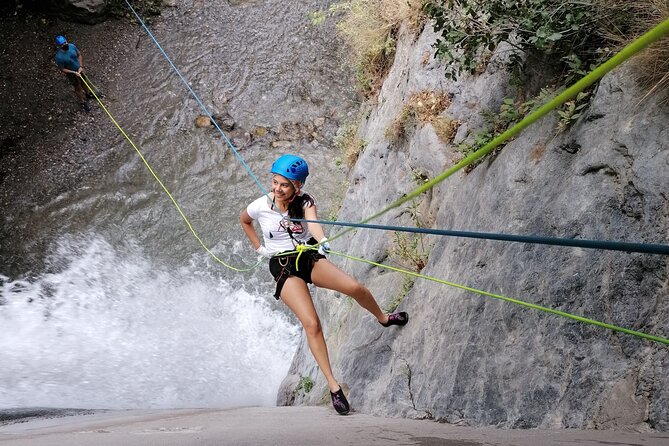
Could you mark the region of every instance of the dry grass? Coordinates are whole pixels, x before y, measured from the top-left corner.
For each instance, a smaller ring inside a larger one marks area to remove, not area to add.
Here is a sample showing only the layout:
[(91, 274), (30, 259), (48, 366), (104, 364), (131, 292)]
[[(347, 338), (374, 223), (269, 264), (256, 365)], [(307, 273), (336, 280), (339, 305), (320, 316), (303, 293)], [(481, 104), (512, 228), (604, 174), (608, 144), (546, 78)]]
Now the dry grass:
[(333, 7), (333, 11), (343, 11), (344, 15), (337, 25), (338, 31), (351, 49), (351, 61), (355, 69), (361, 89), (366, 96), (370, 97), (378, 93), (383, 80), (392, 63), (395, 50), (395, 38), (401, 24), (406, 23), (410, 30), (417, 33), (425, 22), (425, 17), (422, 11), (424, 0), (353, 0), (337, 4)]
[(393, 242), (390, 253), (392, 260), (403, 268), (416, 272), (420, 272), (426, 266), (429, 255), (423, 244), (422, 237), (418, 234), (408, 234), (397, 232), (393, 232)]
[[(636, 0), (631, 2), (626, 0), (594, 0), (598, 8), (605, 14), (613, 16), (622, 12), (632, 18), (625, 22), (626, 27), (625, 31), (615, 26), (605, 31), (608, 38), (617, 43), (622, 47), (669, 17), (669, 0)], [(650, 95), (660, 95), (665, 102), (669, 102), (669, 37), (665, 37), (637, 55), (634, 59), (635, 72), (640, 83), (646, 92), (646, 97)]]
[[(642, 86), (648, 91), (648, 95), (657, 93), (662, 95), (665, 102), (669, 102), (669, 37), (665, 37), (647, 49), (636, 57), (637, 71)], [(669, 1), (651, 0), (638, 2), (641, 3), (648, 3), (646, 11), (646, 16), (640, 22), (647, 28), (654, 26), (669, 17)]]
[(392, 143), (396, 143), (400, 141), (406, 137), (408, 127), (413, 124), (410, 120), (413, 116), (409, 108), (405, 106), (400, 112), (399, 116), (395, 119), (391, 125), (386, 129), (385, 134), (386, 139)]
[(421, 124), (430, 123), (444, 110), (450, 106), (450, 99), (447, 93), (430, 91), (422, 91), (411, 96), (406, 106), (413, 111)]
[(451, 144), (462, 122), (448, 117), (438, 116), (433, 119), (431, 123), (434, 129), (436, 134), (443, 143), (447, 144)]
[(426, 20), (426, 17), (422, 10), (426, 0), (377, 0), (375, 1), (379, 14), (386, 22), (395, 24), (393, 26), (398, 27), (402, 23), (406, 23), (409, 31), (415, 34), (419, 32)]
[[(448, 94), (442, 92), (438, 93), (433, 91), (421, 91), (411, 96), (401, 111), (399, 115), (387, 129), (385, 135), (388, 140), (394, 143), (399, 141), (405, 137), (408, 130), (417, 124), (422, 125), (430, 123), (434, 126), (436, 132), (438, 127), (442, 130), (447, 131), (445, 127), (445, 118), (439, 116), (450, 104), (450, 99)], [(446, 136), (446, 141), (450, 138)]]
[(347, 123), (340, 128), (335, 139), (335, 144), (341, 153), (344, 161), (349, 167), (353, 166), (366, 146), (366, 142), (357, 135), (357, 126), (352, 123)]

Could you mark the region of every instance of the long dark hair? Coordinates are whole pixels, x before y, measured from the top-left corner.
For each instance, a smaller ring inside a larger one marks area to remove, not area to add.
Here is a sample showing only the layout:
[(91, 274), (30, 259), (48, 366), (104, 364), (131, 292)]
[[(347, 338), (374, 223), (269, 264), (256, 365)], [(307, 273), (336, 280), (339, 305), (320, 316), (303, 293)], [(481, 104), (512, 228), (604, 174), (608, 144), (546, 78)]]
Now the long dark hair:
[(308, 194), (304, 193), (305, 194), (295, 196), (288, 206), (288, 214), (289, 218), (304, 219), (304, 211), (305, 203), (309, 207), (314, 205), (315, 203), (314, 199)]

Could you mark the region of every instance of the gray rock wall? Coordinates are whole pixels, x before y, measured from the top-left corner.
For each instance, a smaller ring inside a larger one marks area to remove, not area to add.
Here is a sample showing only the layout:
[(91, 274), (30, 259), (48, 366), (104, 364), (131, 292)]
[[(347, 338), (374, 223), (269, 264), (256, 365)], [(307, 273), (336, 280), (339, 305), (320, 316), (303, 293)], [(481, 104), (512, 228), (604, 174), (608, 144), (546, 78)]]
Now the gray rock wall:
[[(9, 4), (0, 6), (0, 11), (13, 11), (17, 13), (21, 11), (36, 11), (59, 17), (66, 21), (78, 23), (94, 24), (102, 22), (112, 17), (126, 16), (130, 18), (131, 14), (125, 0), (14, 0)], [(176, 0), (135, 0), (130, 2), (135, 10), (139, 12), (144, 19), (159, 14), (163, 7), (178, 7), (180, 3)]]
[[(507, 427), (629, 428), (669, 430), (669, 347), (425, 280), (418, 279), (399, 306), (412, 316), (407, 327), (385, 329), (348, 298), (321, 289), (315, 294), (336, 376), (350, 389), (350, 401), (356, 410), (382, 415), (432, 418), (453, 423)], [(548, 117), (531, 127), (468, 174), (457, 173), (420, 199), (421, 218), (439, 228), (576, 238), (667, 243), (669, 224), (669, 112), (651, 99), (638, 103), (643, 95), (625, 66), (604, 77), (586, 114), (569, 131), (555, 134), (556, 117)], [(605, 322), (665, 337), (669, 336), (669, 302), (667, 258), (662, 256), (431, 236), (423, 239), (431, 253), (423, 274)], [(427, 28), (417, 41), (401, 39), (394, 65), (376, 104), (359, 133), (369, 143), (350, 175), (351, 184), (338, 220), (360, 221), (418, 186), (412, 169), (434, 177), (460, 158), (454, 147), (439, 140), (430, 124), (415, 129), (406, 140), (391, 145), (384, 134), (411, 94), (424, 89), (452, 93), (452, 104), (442, 114), (463, 121), (457, 137), (462, 140), (482, 126), (481, 110), (497, 110), (504, 97), (515, 97), (504, 71), (491, 64), (485, 73), (455, 82), (446, 81), (438, 62), (424, 58), (436, 36)], [(279, 404), (319, 404), (327, 400), (327, 387), (303, 341), (279, 395)], [(360, 229), (332, 242), (334, 250), (400, 267), (402, 262), (392, 255), (393, 234)], [(383, 307), (401, 294), (405, 280), (402, 274), (331, 256), (333, 261), (368, 285)], [(373, 223), (414, 226), (407, 204), (382, 216)], [(300, 376), (309, 376), (317, 382), (311, 393), (292, 392)]]
[(106, 19), (110, 4), (110, 0), (48, 0), (48, 8), (65, 20), (87, 23), (97, 23)]

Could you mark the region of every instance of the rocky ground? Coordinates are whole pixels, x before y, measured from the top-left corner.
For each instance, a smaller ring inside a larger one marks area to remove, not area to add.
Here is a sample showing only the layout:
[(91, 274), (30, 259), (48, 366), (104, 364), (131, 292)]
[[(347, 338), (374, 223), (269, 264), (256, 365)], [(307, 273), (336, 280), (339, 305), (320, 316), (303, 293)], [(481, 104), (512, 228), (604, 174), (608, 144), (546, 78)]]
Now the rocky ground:
[(0, 62), (4, 68), (0, 74), (0, 117), (0, 207), (2, 211), (2, 223), (0, 227), (0, 255), (3, 259), (2, 274), (14, 274), (31, 269), (31, 260), (12, 251), (14, 241), (29, 237), (30, 228), (13, 224), (34, 208), (48, 202), (59, 194), (94, 178), (114, 155), (111, 151), (101, 152), (99, 142), (119, 139), (118, 130), (109, 125), (100, 107), (92, 101), (90, 114), (81, 110), (69, 82), (59, 71), (54, 61), (54, 37), (62, 33), (81, 50), (84, 58), (84, 66), (94, 84), (104, 92), (106, 101), (113, 101), (118, 87), (117, 76), (132, 56), (132, 48), (144, 37), (139, 27), (128, 19), (114, 19), (95, 25), (66, 22), (49, 16), (26, 12), (5, 11), (1, 19), (0, 38), (4, 43), (0, 52)]

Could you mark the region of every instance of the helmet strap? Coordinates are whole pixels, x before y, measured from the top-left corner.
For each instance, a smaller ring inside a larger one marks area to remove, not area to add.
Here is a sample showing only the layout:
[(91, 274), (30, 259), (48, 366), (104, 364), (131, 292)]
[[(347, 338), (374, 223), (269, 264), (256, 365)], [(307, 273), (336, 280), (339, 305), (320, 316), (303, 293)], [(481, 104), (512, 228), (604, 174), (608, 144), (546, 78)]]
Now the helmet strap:
[(301, 182), (298, 180), (291, 180), (294, 190), (294, 194), (292, 198), (291, 198), (289, 202), (292, 202), (294, 198), (298, 195), (299, 195), (301, 188)]

